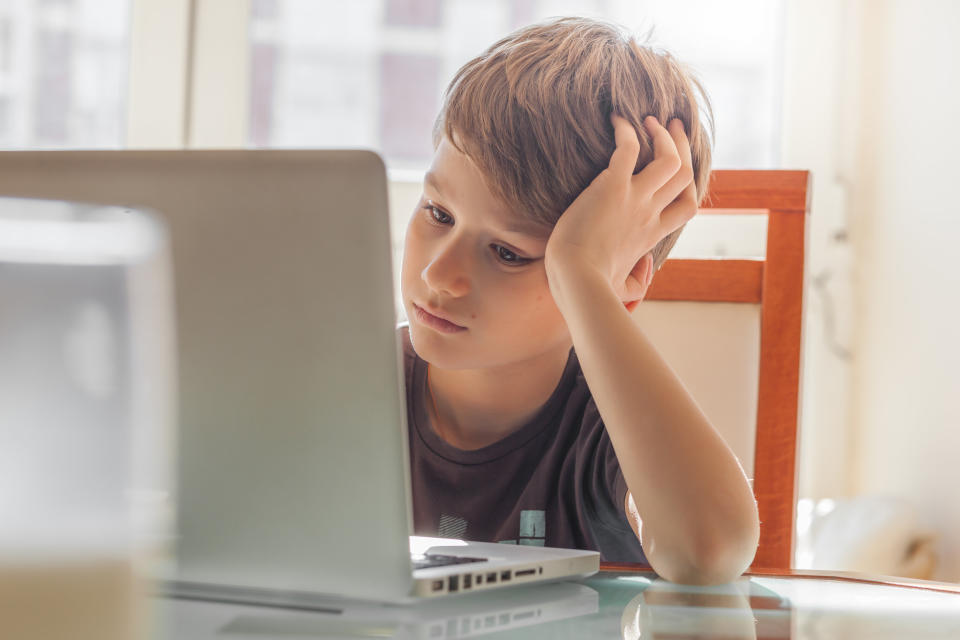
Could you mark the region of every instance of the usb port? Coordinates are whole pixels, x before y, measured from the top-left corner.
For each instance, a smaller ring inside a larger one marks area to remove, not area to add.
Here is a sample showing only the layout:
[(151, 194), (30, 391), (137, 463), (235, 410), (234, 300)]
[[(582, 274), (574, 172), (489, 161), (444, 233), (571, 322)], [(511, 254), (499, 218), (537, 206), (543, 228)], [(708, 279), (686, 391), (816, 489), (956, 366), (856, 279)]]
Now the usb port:
[(520, 577), (532, 575), (536, 574), (536, 570), (534, 569), (527, 569), (520, 571), (516, 571), (514, 575), (517, 577)]
[(509, 570), (506, 570), (501, 572), (500, 577), (501, 582), (508, 581), (511, 579), (511, 575)]
[(465, 574), (463, 577), (463, 590), (470, 589), (472, 586), (472, 574)]
[(459, 587), (459, 576), (453, 575), (454, 576), (449, 576), (448, 581), (448, 592), (454, 592), (458, 591)]
[(491, 572), (486, 575), (486, 581), (488, 584), (491, 583), (495, 583), (497, 579), (497, 575), (496, 572)]
[(431, 585), (432, 589), (433, 592), (441, 591), (443, 588), (443, 580), (434, 580)]

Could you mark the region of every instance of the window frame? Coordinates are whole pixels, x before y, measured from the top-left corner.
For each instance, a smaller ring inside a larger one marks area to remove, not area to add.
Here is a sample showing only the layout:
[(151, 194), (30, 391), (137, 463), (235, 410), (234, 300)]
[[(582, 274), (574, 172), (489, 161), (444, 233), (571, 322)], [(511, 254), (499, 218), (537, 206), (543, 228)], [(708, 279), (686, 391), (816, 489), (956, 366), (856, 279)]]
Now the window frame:
[(132, 0), (127, 116), (124, 146), (128, 148), (241, 148), (247, 146), (249, 74), (249, 53), (248, 30), (251, 0)]

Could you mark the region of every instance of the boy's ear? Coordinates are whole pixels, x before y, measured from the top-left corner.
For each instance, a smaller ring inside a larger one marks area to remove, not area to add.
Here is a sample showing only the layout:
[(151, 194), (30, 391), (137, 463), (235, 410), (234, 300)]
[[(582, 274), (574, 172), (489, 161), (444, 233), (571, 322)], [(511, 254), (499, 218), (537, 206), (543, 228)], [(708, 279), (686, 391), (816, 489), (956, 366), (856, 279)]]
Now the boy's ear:
[(654, 272), (652, 255), (648, 252), (637, 262), (628, 277), (626, 285), (627, 297), (624, 301), (624, 305), (628, 312), (632, 313), (645, 296), (652, 280)]

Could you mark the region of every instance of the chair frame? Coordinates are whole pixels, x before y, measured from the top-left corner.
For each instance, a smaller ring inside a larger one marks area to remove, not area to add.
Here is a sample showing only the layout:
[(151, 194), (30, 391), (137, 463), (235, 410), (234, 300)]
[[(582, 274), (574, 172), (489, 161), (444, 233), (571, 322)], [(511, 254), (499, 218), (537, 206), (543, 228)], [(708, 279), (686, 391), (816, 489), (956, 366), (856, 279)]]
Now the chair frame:
[[(810, 172), (787, 170), (716, 170), (711, 173), (708, 195), (698, 214), (764, 215), (768, 216), (766, 257), (754, 259), (667, 259), (652, 282), (645, 300), (719, 302), (761, 304), (759, 380), (753, 488), (758, 504), (761, 531), (759, 545), (751, 569), (784, 570), (792, 569), (797, 481), (797, 463), (805, 254), (811, 179)], [(604, 563), (603, 568), (613, 570), (629, 567), (622, 563)]]

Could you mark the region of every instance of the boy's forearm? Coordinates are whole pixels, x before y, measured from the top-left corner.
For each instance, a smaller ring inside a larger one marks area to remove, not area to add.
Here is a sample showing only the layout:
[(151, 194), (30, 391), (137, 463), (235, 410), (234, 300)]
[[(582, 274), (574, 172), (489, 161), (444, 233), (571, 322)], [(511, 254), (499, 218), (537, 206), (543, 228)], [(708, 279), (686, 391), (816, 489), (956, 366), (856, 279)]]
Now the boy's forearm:
[(640, 329), (603, 276), (585, 269), (566, 269), (549, 273), (551, 291), (567, 323), (583, 371), (617, 455), (626, 482), (642, 521), (644, 549), (651, 564), (663, 577), (680, 582), (723, 582), (734, 579), (748, 567), (755, 553), (759, 530), (756, 502), (743, 471), (735, 456)]

